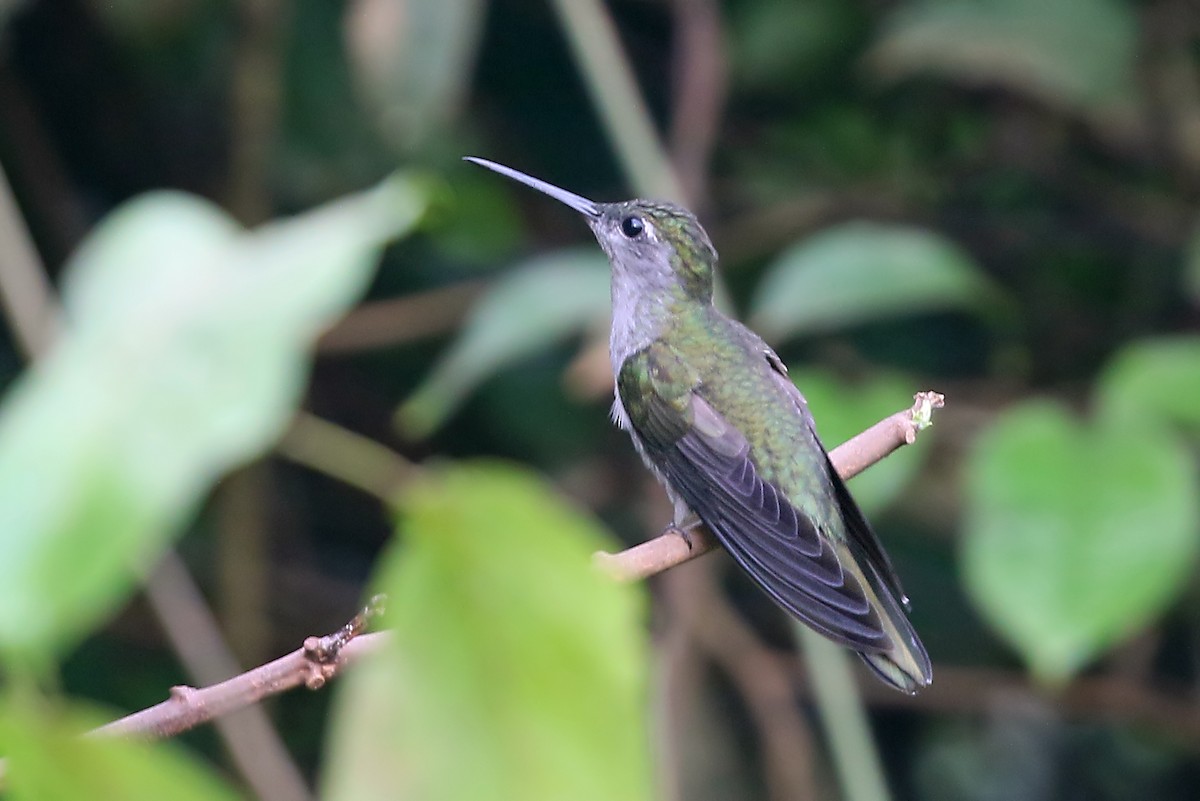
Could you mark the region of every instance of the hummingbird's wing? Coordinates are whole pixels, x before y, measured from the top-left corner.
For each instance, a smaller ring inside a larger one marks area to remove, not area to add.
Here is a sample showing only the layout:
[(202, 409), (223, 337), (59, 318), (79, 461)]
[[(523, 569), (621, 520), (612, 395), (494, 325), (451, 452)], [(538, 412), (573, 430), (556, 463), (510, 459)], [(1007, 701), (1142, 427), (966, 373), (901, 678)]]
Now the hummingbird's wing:
[(764, 355), (779, 385), (792, 400), (797, 410), (804, 418), (810, 435), (822, 452), (825, 473), (834, 490), (837, 503), (846, 525), (847, 534), (856, 553), (871, 566), (890, 592), (907, 609), (911, 606), (891, 560), (872, 528), (865, 518), (833, 464), (818, 435), (815, 423), (802, 393), (789, 377), (787, 368), (775, 352), (764, 344)]
[(618, 376), (618, 391), (625, 411), (647, 457), (670, 486), (707, 525), (733, 557), (774, 600), (799, 619), (836, 642), (871, 655), (892, 650), (895, 627), (881, 618), (876, 594), (844, 543), (822, 534), (811, 518), (795, 507), (778, 487), (762, 479), (751, 458), (748, 440), (695, 391), (700, 379), (669, 347), (656, 343), (626, 359)]

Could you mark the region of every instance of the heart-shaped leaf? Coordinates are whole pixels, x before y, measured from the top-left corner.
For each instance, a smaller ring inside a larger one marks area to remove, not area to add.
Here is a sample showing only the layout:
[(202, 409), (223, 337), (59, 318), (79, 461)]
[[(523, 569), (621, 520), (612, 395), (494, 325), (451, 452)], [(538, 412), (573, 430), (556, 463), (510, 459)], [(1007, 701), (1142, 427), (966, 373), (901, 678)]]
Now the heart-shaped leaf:
[(591, 566), (591, 553), (612, 544), (595, 523), (566, 505), (544, 482), (524, 470), (496, 462), (450, 467), (408, 489), (402, 501), (402, 537), (383, 559), (379, 585), (388, 595), (390, 641), (383, 652), (348, 676), (338, 701), (324, 797), (336, 801), (408, 798), (432, 801), (612, 801), (643, 801), (651, 796), (645, 696), (646, 663), (640, 587), (613, 582)]
[(1200, 433), (1200, 337), (1188, 336), (1143, 341), (1125, 347), (1112, 361), (1098, 380), (1096, 389), (1100, 413), (1127, 423), (1158, 421), (1184, 427), (1195, 433)]
[(953, 309), (976, 310), (995, 298), (997, 293), (965, 252), (939, 235), (921, 229), (859, 221), (836, 226), (811, 237), (783, 252), (765, 272), (750, 307), (752, 327), (769, 340), (778, 341), (791, 337), (890, 317)]
[(1093, 657), (1154, 618), (1175, 598), (1192, 567), (1200, 521), (1196, 498), (1197, 474), (1190, 456), (1158, 427), (1108, 424), (1081, 425), (1058, 404), (1031, 401), (1005, 412), (977, 442), (968, 465), (968, 507), (962, 559), (966, 588), (986, 618), (1019, 650), (1041, 681), (1062, 683)]
[(609, 316), (609, 266), (599, 249), (560, 252), (536, 259), (501, 278), (475, 308), (461, 335), (410, 399), (398, 410), (398, 424), (408, 435), (423, 436), (437, 428), (481, 381), (519, 360), (605, 322)]

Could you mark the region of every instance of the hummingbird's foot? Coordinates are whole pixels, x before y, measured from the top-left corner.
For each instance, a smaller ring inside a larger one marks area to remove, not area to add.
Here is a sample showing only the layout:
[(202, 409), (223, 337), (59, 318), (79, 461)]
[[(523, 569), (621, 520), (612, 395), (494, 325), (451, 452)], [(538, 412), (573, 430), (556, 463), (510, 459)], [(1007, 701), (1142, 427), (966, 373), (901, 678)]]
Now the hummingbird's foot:
[(683, 539), (688, 548), (689, 552), (694, 551), (694, 542), (689, 532), (699, 526), (701, 522), (698, 516), (693, 513), (689, 512), (681, 521), (669, 523), (664, 529), (662, 534), (676, 534)]
[(673, 534), (678, 535), (686, 544), (689, 552), (694, 551), (694, 545), (691, 538), (685, 529), (673, 523), (664, 526), (661, 536)]

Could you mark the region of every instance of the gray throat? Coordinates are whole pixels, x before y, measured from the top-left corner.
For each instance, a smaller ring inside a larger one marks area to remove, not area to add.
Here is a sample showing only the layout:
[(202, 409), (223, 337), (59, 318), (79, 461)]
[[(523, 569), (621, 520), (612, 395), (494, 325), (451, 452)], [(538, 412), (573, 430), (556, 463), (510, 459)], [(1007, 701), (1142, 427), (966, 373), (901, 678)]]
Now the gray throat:
[(612, 283), (612, 322), (610, 336), (610, 355), (614, 378), (618, 376), (625, 360), (660, 337), (666, 326), (669, 313), (665, 299), (660, 293), (647, 293), (640, 287), (629, 286), (630, 282), (623, 280), (614, 271)]

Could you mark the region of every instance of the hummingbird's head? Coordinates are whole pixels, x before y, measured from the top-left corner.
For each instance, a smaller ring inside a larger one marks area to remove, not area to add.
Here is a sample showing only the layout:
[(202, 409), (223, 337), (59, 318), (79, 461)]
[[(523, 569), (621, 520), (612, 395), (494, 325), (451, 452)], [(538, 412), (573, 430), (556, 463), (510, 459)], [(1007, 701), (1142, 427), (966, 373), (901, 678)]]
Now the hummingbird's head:
[(647, 290), (679, 290), (689, 299), (710, 302), (713, 294), (713, 272), (717, 259), (717, 254), (708, 236), (692, 213), (683, 207), (671, 203), (632, 199), (625, 202), (595, 205), (598, 213), (588, 218), (588, 223), (609, 258), (616, 276), (643, 286)]
[(675, 204), (654, 201), (636, 200), (614, 203), (598, 203), (494, 162), (467, 156), (466, 160), (492, 170), (547, 194), (582, 214), (610, 260), (614, 276), (614, 287), (621, 285), (637, 293), (654, 293), (681, 294), (692, 301), (711, 302), (717, 254), (708, 236), (691, 212)]

